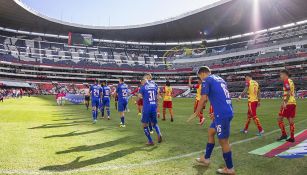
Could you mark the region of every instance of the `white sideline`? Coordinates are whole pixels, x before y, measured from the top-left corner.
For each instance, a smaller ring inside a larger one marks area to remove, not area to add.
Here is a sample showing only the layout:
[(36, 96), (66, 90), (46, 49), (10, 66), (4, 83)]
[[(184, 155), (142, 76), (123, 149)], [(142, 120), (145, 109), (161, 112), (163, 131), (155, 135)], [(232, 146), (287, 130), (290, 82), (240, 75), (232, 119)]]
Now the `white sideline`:
[[(174, 160), (193, 156), (200, 154), (200, 153), (204, 151), (198, 151), (190, 153), (189, 153), (162, 159), (154, 160), (150, 161), (146, 161), (142, 163), (138, 164), (115, 165), (106, 166), (94, 168), (82, 168), (73, 170), (61, 171), (51, 171), (41, 170), (43, 171), (37, 170), (6, 170), (0, 169), (0, 174), (23, 174), (34, 175), (39, 174), (37, 175), (46, 174), (67, 174), (83, 172), (101, 171), (106, 170), (122, 169), (141, 167), (143, 166), (155, 164)], [(231, 145), (235, 145), (239, 144), (258, 139), (259, 137), (260, 136), (257, 136), (246, 139), (237, 141), (236, 142), (232, 142)], [(280, 131), (280, 129), (276, 129), (276, 130), (271, 131), (264, 134), (263, 136), (267, 136), (279, 131)], [(298, 124), (302, 123), (306, 121), (307, 121), (307, 119), (305, 119), (295, 123)], [(220, 146), (216, 148), (218, 149), (222, 148)]]

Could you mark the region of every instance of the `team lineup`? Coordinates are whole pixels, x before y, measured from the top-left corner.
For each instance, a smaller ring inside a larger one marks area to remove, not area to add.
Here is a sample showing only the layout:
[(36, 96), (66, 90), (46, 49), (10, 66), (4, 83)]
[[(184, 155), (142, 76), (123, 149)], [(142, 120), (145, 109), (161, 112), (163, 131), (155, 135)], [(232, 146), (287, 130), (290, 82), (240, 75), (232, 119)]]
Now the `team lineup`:
[[(88, 110), (91, 100), (92, 110), (92, 117), (94, 125), (97, 121), (98, 117), (98, 111), (100, 110), (102, 118), (105, 118), (105, 112), (108, 120), (111, 120), (110, 104), (110, 100), (113, 95), (116, 109), (120, 118), (120, 128), (126, 128), (125, 118), (125, 114), (128, 110), (129, 99), (133, 96), (137, 97), (136, 103), (138, 114), (141, 118), (142, 128), (147, 140), (146, 145), (151, 146), (155, 144), (151, 135), (156, 131), (157, 137), (157, 142), (162, 144), (162, 133), (158, 124), (158, 118), (160, 118), (159, 103), (159, 98), (163, 99), (162, 121), (166, 121), (166, 112), (169, 111), (170, 117), (170, 121), (174, 123), (174, 116), (172, 100), (173, 96), (173, 90), (168, 80), (164, 87), (160, 89), (158, 85), (153, 80), (152, 75), (148, 73), (143, 76), (139, 86), (132, 92), (122, 77), (113, 93), (106, 81), (102, 81), (101, 86), (96, 82), (90, 86), (88, 91), (85, 96), (85, 103)], [(197, 71), (198, 83), (192, 85), (192, 77), (189, 78), (188, 84), (190, 88), (196, 89), (196, 95), (194, 105), (194, 112), (187, 121), (188, 123), (195, 118), (199, 118), (199, 125), (205, 124), (205, 119), (203, 110), (206, 108), (206, 104), (210, 103), (208, 110), (208, 115), (211, 121), (208, 131), (208, 139), (204, 154), (195, 160), (202, 166), (209, 166), (211, 155), (215, 146), (215, 134), (222, 149), (223, 157), (226, 165), (225, 168), (218, 169), (217, 172), (221, 174), (235, 174), (234, 165), (233, 166), (231, 146), (229, 142), (231, 121), (233, 120), (234, 115), (231, 98), (227, 87), (227, 83), (219, 76), (212, 74), (209, 67), (203, 66)], [(280, 77), (283, 83), (283, 99), (277, 121), (279, 127), (281, 131), (281, 136), (277, 139), (278, 141), (285, 140), (289, 142), (295, 142), (294, 138), (295, 128), (294, 121), (296, 110), (296, 101), (294, 95), (294, 84), (290, 77), (288, 70), (281, 70)], [(251, 74), (246, 74), (245, 77), (246, 84), (244, 90), (239, 97), (238, 102), (246, 93), (248, 98), (248, 104), (247, 119), (243, 129), (240, 131), (244, 134), (247, 134), (250, 123), (253, 120), (258, 129), (257, 136), (263, 136), (264, 130), (257, 115), (257, 109), (260, 105), (261, 98), (260, 95), (260, 87)], [(290, 137), (288, 137), (283, 120), (286, 117), (290, 126)]]

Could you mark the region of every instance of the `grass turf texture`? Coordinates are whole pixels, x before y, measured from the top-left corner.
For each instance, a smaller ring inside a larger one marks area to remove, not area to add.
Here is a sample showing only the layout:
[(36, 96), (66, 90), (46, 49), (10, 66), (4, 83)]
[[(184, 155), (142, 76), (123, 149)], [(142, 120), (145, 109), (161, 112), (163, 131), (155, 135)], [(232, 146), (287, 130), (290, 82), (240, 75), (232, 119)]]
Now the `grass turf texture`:
[[(10, 99), (0, 104), (0, 173), (41, 174), (53, 173), (58, 174), (66, 173), (73, 174), (174, 174), (215, 174), (216, 169), (224, 165), (221, 149), (215, 149), (212, 156), (212, 164), (207, 169), (196, 164), (194, 159), (203, 153), (162, 162), (159, 160), (204, 150), (207, 138), (207, 128), (210, 123), (209, 118), (203, 128), (197, 125), (197, 120), (186, 124), (186, 119), (191, 115), (194, 99), (174, 99), (175, 122), (171, 123), (168, 116), (166, 121), (158, 121), (165, 141), (152, 147), (145, 147), (146, 140), (140, 122), (140, 118), (137, 114), (135, 105), (130, 103), (130, 111), (126, 118), (126, 128), (119, 128), (120, 120), (112, 102), (111, 121), (99, 119), (98, 123), (94, 125), (91, 122), (91, 111), (86, 111), (85, 106), (68, 104), (62, 107), (55, 105), (54, 97), (43, 96), (18, 99)], [(237, 174), (251, 174), (255, 175), (276, 174), (282, 175), (295, 174), (303, 174), (307, 172), (307, 158), (289, 160), (278, 158), (267, 158), (250, 154), (247, 152), (271, 143), (279, 136), (280, 132), (275, 133), (232, 146), (234, 163)], [(246, 118), (247, 103), (243, 99), (241, 102), (233, 101), (235, 112), (231, 130), (231, 142), (247, 139), (255, 136), (257, 131), (255, 125), (251, 122), (249, 134), (245, 135), (238, 132), (243, 128)], [(282, 100), (263, 100), (259, 109), (258, 114), (265, 131), (269, 132), (278, 129), (276, 118)], [(298, 100), (296, 121), (304, 121), (296, 125), (297, 132), (307, 128), (306, 112), (307, 100)], [(157, 140), (154, 133), (154, 140)]]

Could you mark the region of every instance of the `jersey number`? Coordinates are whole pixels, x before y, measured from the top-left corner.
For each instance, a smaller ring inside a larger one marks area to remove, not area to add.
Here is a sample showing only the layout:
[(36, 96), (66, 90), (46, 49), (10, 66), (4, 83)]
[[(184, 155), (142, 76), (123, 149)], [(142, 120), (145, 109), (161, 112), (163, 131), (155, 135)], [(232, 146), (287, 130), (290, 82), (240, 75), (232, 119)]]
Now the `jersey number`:
[(156, 101), (156, 96), (154, 91), (148, 91), (149, 95), (149, 101)]

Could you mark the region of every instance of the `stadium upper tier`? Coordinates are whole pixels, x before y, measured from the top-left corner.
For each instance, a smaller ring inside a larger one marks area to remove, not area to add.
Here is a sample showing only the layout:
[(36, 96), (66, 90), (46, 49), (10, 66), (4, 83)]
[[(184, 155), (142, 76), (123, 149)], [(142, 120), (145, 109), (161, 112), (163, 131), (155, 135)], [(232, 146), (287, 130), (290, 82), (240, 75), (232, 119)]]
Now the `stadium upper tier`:
[(141, 42), (158, 42), (162, 43), (169, 42), (185, 42), (200, 41), (204, 36), (199, 33), (205, 33), (206, 39), (212, 39), (229, 37), (246, 33), (254, 32), (304, 20), (307, 18), (306, 14), (307, 4), (305, 0), (222, 0), (216, 3), (176, 17), (165, 20), (147, 24), (131, 26), (108, 27), (98, 26), (90, 26), (79, 24), (75, 24), (54, 19), (41, 14), (26, 6), (19, 0), (0, 0), (0, 27), (17, 30), (23, 32), (25, 31), (35, 35), (44, 34), (60, 35), (67, 36), (68, 32), (72, 32), (89, 34), (93, 34), (94, 38), (98, 39), (126, 41)]

